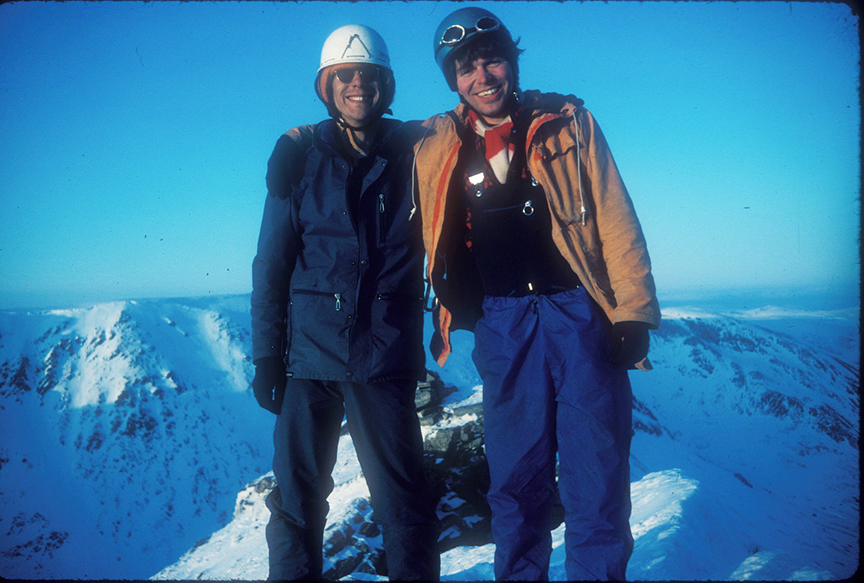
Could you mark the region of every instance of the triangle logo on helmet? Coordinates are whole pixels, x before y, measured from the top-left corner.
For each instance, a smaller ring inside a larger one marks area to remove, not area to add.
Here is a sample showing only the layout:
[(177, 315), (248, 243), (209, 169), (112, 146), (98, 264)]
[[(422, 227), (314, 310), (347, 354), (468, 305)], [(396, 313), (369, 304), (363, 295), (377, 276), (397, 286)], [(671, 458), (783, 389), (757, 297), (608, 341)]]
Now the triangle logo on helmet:
[(353, 34), (349, 39), (341, 58), (354, 58), (358, 57), (362, 58), (365, 57), (372, 58), (371, 52), (365, 44), (358, 34)]

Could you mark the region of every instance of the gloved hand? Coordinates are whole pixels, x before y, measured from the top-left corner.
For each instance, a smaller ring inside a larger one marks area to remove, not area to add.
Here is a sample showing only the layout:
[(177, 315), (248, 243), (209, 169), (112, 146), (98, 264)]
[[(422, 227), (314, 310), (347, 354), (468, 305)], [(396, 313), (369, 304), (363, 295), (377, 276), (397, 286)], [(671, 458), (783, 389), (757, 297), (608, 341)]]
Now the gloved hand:
[(260, 406), (278, 415), (280, 413), (287, 380), (285, 365), (279, 357), (265, 357), (255, 361), (255, 373), (252, 383), (253, 392)]
[(643, 322), (631, 321), (625, 321), (613, 324), (613, 362), (620, 367), (630, 369), (636, 368), (635, 365), (644, 359), (648, 353), (650, 340), (649, 333), (649, 325)]

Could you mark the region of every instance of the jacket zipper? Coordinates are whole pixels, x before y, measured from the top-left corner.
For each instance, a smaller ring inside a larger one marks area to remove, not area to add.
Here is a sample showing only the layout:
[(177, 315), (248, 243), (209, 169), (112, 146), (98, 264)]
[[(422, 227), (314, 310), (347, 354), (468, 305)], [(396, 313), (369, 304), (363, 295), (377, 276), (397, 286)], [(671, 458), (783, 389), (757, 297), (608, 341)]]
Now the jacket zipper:
[(335, 311), (342, 311), (342, 304), (344, 297), (340, 293), (336, 293), (332, 294), (328, 292), (319, 291), (313, 290), (303, 290), (297, 289), (292, 291), (293, 294), (317, 295), (322, 296), (333, 296), (335, 299)]
[(385, 203), (385, 196), (383, 193), (379, 193), (378, 198), (378, 204), (379, 218), (378, 222), (379, 244), (382, 245), (386, 242), (385, 231), (385, 214), (386, 210)]

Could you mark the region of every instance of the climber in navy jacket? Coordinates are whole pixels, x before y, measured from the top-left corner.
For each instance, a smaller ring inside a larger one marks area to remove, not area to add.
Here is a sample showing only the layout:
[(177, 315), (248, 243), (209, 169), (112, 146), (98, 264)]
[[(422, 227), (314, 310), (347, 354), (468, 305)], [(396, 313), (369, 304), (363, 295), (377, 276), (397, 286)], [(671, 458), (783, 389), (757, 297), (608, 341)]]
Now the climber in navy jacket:
[(252, 317), (254, 375), (253, 390), (261, 406), (276, 413), (274, 472), (278, 486), (267, 500), (272, 515), (267, 528), (271, 579), (322, 578), (322, 541), (342, 420), (345, 416), (370, 491), (374, 517), (381, 525), (390, 579), (438, 579), (436, 504), (422, 470), (422, 439), (413, 399), (418, 380), (425, 378), (423, 344), (423, 255), (419, 219), (411, 220), (411, 149), (419, 127), (382, 117), (393, 100), (395, 85), (386, 46), (378, 33), (363, 25), (348, 25), (335, 30), (325, 42), (315, 88), (332, 119), (290, 130), (278, 140), (266, 171), (268, 192), (253, 270)]

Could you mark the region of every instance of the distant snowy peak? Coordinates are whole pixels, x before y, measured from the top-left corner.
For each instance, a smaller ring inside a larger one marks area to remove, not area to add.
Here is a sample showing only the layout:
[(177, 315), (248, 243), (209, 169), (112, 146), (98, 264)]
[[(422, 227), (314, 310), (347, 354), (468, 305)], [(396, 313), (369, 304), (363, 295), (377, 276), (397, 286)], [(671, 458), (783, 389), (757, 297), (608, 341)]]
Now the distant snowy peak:
[[(674, 398), (693, 415), (710, 417), (737, 424), (754, 415), (773, 417), (783, 426), (806, 426), (838, 442), (857, 448), (858, 428), (854, 425), (859, 409), (859, 380), (856, 367), (818, 346), (810, 346), (793, 337), (754, 326), (735, 318), (725, 317), (696, 317), (688, 316), (665, 319), (660, 329), (652, 334), (652, 358), (659, 372), (646, 376), (645, 382), (679, 393)], [(689, 388), (698, 382), (698, 392)]]
[(700, 307), (688, 306), (663, 307), (662, 312), (663, 319), (673, 319), (720, 318), (729, 317), (746, 321), (764, 320), (797, 319), (822, 320), (840, 320), (857, 319), (858, 310), (854, 308), (825, 310), (804, 310), (772, 305), (768, 305), (755, 308), (714, 310)]
[[(252, 475), (260, 475), (270, 465), (270, 417), (257, 406), (248, 389), (252, 366), (249, 360), (248, 297), (214, 300), (119, 302), (83, 309), (0, 315), (0, 458), (10, 462), (0, 465), (0, 532), (8, 516), (19, 516), (15, 536), (0, 540), (0, 557), (23, 556), (26, 560), (3, 562), (3, 576), (71, 578), (142, 578), (172, 561), (193, 542), (228, 519), (230, 507), (224, 505)], [(99, 547), (107, 560), (85, 565), (71, 556)], [(71, 533), (53, 547), (37, 542), (53, 531)], [(49, 485), (58, 480), (68, 486), (59, 490)]]

